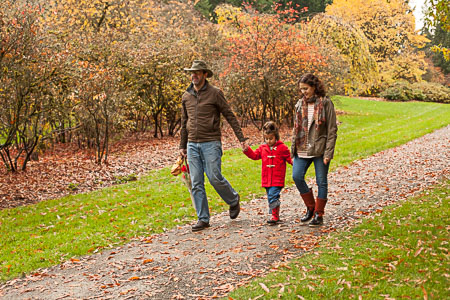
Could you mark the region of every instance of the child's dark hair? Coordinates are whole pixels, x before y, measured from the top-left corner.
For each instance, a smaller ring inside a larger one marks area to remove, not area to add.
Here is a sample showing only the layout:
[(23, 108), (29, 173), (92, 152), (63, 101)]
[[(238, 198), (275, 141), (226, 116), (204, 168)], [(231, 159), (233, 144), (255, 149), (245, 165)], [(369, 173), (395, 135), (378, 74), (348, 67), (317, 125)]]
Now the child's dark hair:
[(265, 123), (263, 127), (263, 133), (266, 135), (270, 134), (274, 134), (277, 141), (280, 139), (279, 132), (277, 125), (273, 121), (269, 121)]
[(301, 84), (299, 83), (304, 83), (309, 85), (310, 86), (315, 88), (315, 94), (320, 97), (322, 97), (326, 96), (326, 89), (324, 85), (320, 79), (316, 76), (310, 73), (307, 73), (302, 76), (298, 81), (297, 85)]

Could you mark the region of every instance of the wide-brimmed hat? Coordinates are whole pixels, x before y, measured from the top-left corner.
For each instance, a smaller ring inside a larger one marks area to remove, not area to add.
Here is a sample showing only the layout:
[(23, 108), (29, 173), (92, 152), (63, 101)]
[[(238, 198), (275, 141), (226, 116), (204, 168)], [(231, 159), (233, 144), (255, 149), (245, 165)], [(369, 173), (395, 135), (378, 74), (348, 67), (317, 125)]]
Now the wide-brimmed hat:
[(205, 62), (201, 60), (194, 60), (192, 64), (191, 68), (184, 68), (185, 71), (198, 71), (200, 70), (205, 71), (207, 72), (207, 76), (208, 78), (213, 76), (213, 72), (208, 68), (206, 62)]

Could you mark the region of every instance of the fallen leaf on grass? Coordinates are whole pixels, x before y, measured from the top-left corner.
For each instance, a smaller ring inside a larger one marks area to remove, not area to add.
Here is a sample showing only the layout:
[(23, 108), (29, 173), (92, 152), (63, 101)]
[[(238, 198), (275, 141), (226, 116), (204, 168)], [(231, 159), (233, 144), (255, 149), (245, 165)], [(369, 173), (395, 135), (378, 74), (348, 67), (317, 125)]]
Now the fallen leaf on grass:
[(268, 287), (263, 283), (259, 283), (259, 284), (263, 290), (267, 293), (271, 292), (270, 291)]
[(388, 263), (388, 267), (392, 270), (390, 271), (395, 271), (396, 269), (395, 265), (391, 263)]
[(420, 248), (415, 252), (414, 257), (416, 257), (422, 252), (423, 248), (422, 246), (421, 248)]
[(428, 296), (427, 292), (424, 287), (425, 286), (421, 286), (424, 296), (424, 300), (428, 300)]

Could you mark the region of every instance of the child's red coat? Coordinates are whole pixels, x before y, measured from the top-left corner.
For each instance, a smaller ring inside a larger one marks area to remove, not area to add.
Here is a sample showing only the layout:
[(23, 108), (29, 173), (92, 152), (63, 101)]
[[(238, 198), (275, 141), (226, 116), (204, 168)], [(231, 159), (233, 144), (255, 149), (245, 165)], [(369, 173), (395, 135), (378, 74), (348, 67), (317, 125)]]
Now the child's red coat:
[(267, 144), (263, 144), (257, 148), (254, 152), (249, 146), (245, 152), (243, 153), (251, 159), (256, 160), (262, 159), (261, 183), (262, 187), (266, 187), (279, 186), (283, 187), (285, 185), (286, 161), (292, 165), (292, 161), (288, 147), (281, 141), (277, 141), (271, 150)]

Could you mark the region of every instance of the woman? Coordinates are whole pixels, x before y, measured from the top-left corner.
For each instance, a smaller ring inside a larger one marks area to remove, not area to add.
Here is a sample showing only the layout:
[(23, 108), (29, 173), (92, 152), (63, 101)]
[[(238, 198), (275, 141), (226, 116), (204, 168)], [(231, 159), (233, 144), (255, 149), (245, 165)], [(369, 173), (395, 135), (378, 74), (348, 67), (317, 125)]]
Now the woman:
[[(298, 84), (302, 97), (297, 103), (295, 107), (295, 123), (293, 134), (291, 154), (293, 158), (293, 179), (307, 208), (306, 214), (301, 218), (301, 222), (305, 223), (313, 219), (308, 225), (312, 227), (319, 226), (323, 224), (324, 209), (327, 202), (328, 185), (327, 178), (330, 162), (333, 157), (337, 135), (337, 130), (336, 115), (334, 106), (329, 97), (326, 96), (326, 91), (322, 82), (314, 74), (305, 74), (299, 79)], [(309, 167), (314, 162), (316, 181), (318, 188), (318, 195), (315, 200), (312, 190), (307, 185), (305, 179), (305, 175)]]

